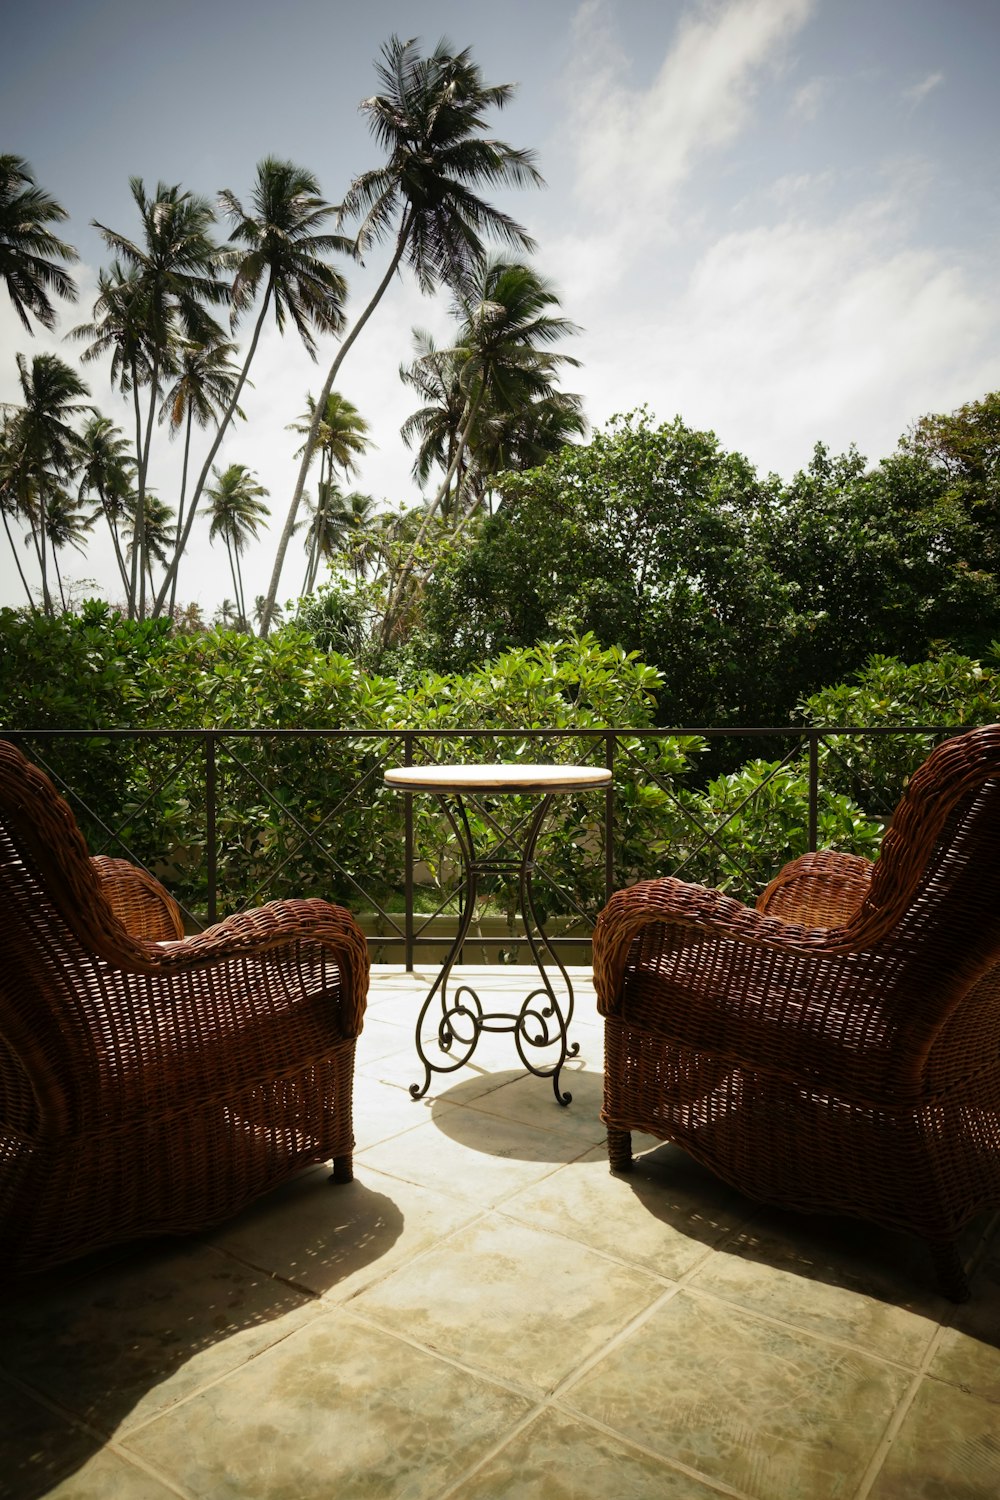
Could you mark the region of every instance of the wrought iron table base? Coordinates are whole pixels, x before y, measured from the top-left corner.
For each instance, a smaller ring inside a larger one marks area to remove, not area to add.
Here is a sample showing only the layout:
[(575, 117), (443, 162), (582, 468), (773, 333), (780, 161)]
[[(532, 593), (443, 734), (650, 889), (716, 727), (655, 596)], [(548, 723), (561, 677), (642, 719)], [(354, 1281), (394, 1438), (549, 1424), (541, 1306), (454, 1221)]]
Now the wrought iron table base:
[[(416, 1049), (425, 1071), (424, 1082), (410, 1085), (410, 1095), (417, 1100), (428, 1091), (432, 1073), (454, 1072), (470, 1061), (483, 1032), (513, 1032), (520, 1061), (536, 1077), (551, 1077), (556, 1100), (563, 1107), (571, 1102), (572, 1094), (560, 1090), (560, 1073), (566, 1058), (578, 1055), (579, 1043), (568, 1043), (568, 1029), (573, 1015), (574, 997), (569, 975), (548, 940), (533, 903), (532, 880), (535, 848), (552, 795), (545, 793), (531, 820), (521, 858), (477, 857), (462, 795), (454, 793), (439, 796), (461, 851), (464, 877), (460, 899), (458, 931), (439, 973), (420, 1010), (416, 1027)], [(473, 918), (479, 876), (518, 871), (520, 903), (526, 938), (542, 983), (530, 991), (516, 1012), (488, 1011), (473, 986), (463, 981), (450, 993), (450, 975), (469, 933)], [(450, 1058), (447, 1064), (430, 1060), (422, 1044), (426, 1019), (436, 997), (441, 1008), (436, 1032), (439, 1049)], [(538, 1066), (530, 1052), (558, 1047), (557, 1058), (552, 1066)], [(559, 974), (565, 994), (561, 1001), (542, 959), (547, 956)]]

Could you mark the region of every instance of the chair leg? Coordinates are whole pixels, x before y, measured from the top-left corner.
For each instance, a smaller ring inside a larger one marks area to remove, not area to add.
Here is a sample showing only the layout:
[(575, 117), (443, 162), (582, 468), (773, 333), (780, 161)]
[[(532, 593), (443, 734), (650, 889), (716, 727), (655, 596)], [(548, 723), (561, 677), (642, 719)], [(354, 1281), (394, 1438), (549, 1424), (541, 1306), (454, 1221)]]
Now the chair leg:
[(933, 1243), (931, 1247), (936, 1273), (938, 1290), (943, 1296), (956, 1303), (968, 1301), (971, 1291), (957, 1243), (951, 1241), (943, 1243)]
[(632, 1169), (633, 1163), (631, 1144), (631, 1132), (613, 1127), (609, 1127), (607, 1134), (609, 1164), (611, 1172), (627, 1173)]
[(353, 1179), (353, 1159), (352, 1152), (333, 1158), (333, 1170), (329, 1180), (334, 1183), (339, 1184), (350, 1183)]

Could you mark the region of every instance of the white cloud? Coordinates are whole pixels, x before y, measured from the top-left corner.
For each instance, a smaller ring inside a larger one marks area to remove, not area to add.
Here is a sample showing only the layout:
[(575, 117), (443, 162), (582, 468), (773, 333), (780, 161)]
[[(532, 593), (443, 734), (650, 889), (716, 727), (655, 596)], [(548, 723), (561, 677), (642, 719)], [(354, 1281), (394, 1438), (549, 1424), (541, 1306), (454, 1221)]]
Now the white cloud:
[(795, 91), (788, 111), (792, 117), (801, 121), (809, 122), (817, 118), (831, 91), (830, 80), (819, 75), (810, 79)]
[(918, 107), (932, 91), (941, 85), (944, 80), (944, 74), (940, 72), (933, 72), (914, 84), (902, 90), (902, 98), (914, 108)]
[(788, 474), (806, 462), (815, 440), (844, 448), (853, 440), (873, 459), (890, 452), (906, 426), (922, 412), (947, 410), (1000, 385), (1000, 300), (989, 286), (974, 288), (960, 266), (933, 250), (909, 247), (895, 237), (896, 204), (882, 200), (860, 205), (834, 222), (824, 224), (790, 220), (720, 237), (703, 253), (680, 294), (649, 306), (646, 316), (625, 320), (620, 313), (591, 330), (585, 379), (594, 420), (646, 401), (662, 421), (678, 413), (689, 423), (714, 428), (725, 445), (745, 451), (758, 466)]
[(779, 60), (784, 46), (809, 17), (814, 0), (730, 0), (722, 5), (701, 5), (684, 16), (652, 83), (645, 89), (630, 87), (625, 64), (599, 0), (590, 0), (578, 14), (576, 51), (569, 79), (576, 158), (576, 196), (588, 223), (587, 242), (572, 259), (572, 278), (581, 291), (594, 291), (626, 273), (633, 255), (652, 239), (669, 237), (679, 191), (707, 152), (717, 151), (737, 137), (749, 119), (762, 72)]
[(833, 174), (828, 171), (820, 173), (807, 173), (786, 174), (774, 180), (767, 191), (768, 198), (780, 206), (785, 206), (801, 198), (808, 193), (814, 193), (818, 189), (828, 186), (833, 181)]

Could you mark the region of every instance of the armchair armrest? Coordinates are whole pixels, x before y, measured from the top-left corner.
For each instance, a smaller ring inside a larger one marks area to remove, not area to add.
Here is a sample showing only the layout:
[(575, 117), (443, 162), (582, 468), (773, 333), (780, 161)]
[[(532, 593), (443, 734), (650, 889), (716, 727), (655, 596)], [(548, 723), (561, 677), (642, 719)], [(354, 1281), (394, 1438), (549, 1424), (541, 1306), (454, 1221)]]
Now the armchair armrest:
[(634, 941), (648, 928), (656, 927), (654, 948), (663, 946), (665, 926), (673, 929), (668, 942), (675, 948), (703, 936), (758, 947), (768, 947), (793, 956), (805, 953), (842, 953), (851, 945), (842, 928), (788, 922), (746, 906), (716, 890), (668, 877), (640, 882), (616, 893), (598, 917), (593, 940), (593, 964), (599, 1011), (606, 1015), (613, 1009), (621, 990), (629, 953)]
[(869, 892), (874, 864), (863, 857), (832, 851), (822, 851), (804, 855), (786, 864), (757, 899), (756, 910), (762, 914), (788, 922), (814, 926), (843, 926), (853, 917)]
[(100, 880), (103, 892), (115, 917), (132, 937), (151, 942), (184, 938), (184, 926), (179, 907), (161, 884), (153, 876), (124, 859), (95, 856), (90, 860)]
[(356, 1036), (361, 1032), (366, 1004), (370, 967), (367, 940), (350, 912), (318, 898), (276, 900), (251, 911), (231, 915), (203, 932), (175, 941), (133, 945), (131, 952), (120, 952), (114, 957), (123, 968), (168, 979), (188, 971), (199, 971), (268, 953), (280, 960), (282, 948), (292, 957), (297, 943), (310, 943), (329, 950), (341, 973), (343, 1001), (342, 1020), (347, 1036)]

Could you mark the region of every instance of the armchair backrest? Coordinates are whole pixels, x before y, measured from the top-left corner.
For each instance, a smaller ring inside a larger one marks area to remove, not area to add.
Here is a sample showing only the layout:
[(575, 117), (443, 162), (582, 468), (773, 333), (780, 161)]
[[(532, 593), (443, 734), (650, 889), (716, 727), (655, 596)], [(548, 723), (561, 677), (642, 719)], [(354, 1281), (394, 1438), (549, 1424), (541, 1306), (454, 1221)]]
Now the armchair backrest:
[(881, 942), (893, 948), (899, 968), (912, 981), (914, 967), (925, 972), (927, 987), (946, 999), (963, 993), (992, 966), (1000, 962), (1000, 724), (965, 733), (938, 746), (910, 779), (873, 869), (869, 891), (847, 929), (852, 943), (869, 948)]
[(88, 1003), (106, 983), (101, 962), (135, 947), (111, 909), (71, 809), (47, 776), (9, 742), (0, 740), (0, 1045), (5, 1053), (5, 1087), (12, 1091), (33, 1090), (37, 1104), (51, 1114), (73, 1109), (67, 1093), (82, 1053), (94, 1044)]

